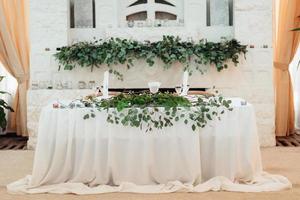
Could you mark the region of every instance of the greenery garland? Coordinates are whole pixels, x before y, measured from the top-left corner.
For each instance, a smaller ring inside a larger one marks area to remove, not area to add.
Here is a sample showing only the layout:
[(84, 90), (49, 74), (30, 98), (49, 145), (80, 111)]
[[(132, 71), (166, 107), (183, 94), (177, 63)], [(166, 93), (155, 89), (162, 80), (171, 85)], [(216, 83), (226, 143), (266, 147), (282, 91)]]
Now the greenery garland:
[[(193, 131), (200, 128), (204, 128), (208, 122), (217, 118), (220, 120), (220, 116), (227, 110), (232, 111), (231, 100), (227, 100), (221, 96), (207, 95), (198, 96), (194, 102), (190, 102), (187, 98), (168, 93), (148, 94), (150, 93), (135, 94), (131, 93), (127, 94), (122, 93), (122, 94), (116, 96), (109, 99), (101, 100), (97, 100), (92, 97), (84, 101), (86, 106), (95, 106), (100, 111), (106, 110), (108, 114), (107, 117), (107, 122), (114, 124), (121, 124), (124, 126), (136, 127), (147, 131), (151, 131), (154, 129), (161, 129), (165, 127), (172, 127), (177, 122), (182, 121), (185, 125), (190, 125)], [(91, 109), (91, 113), (85, 114), (84, 119), (95, 118), (95, 111)]]
[(128, 69), (134, 66), (134, 61), (141, 59), (145, 60), (149, 66), (153, 66), (156, 58), (160, 59), (165, 65), (164, 68), (168, 68), (173, 64), (177, 62), (181, 63), (186, 71), (188, 69), (191, 74), (190, 64), (194, 63), (197, 70), (201, 71), (200, 65), (212, 64), (220, 71), (228, 67), (227, 62), (232, 61), (236, 66), (239, 62), (239, 56), (241, 53), (245, 55), (247, 51), (246, 45), (241, 45), (236, 39), (228, 40), (223, 40), (220, 42), (209, 42), (206, 40), (201, 40), (197, 42), (183, 41), (178, 37), (170, 36), (163, 36), (162, 41), (154, 42), (145, 41), (144, 43), (133, 40), (115, 38), (111, 38), (107, 40), (97, 40), (93, 42), (80, 42), (72, 45), (59, 48), (59, 51), (54, 55), (59, 63), (59, 69), (63, 66), (65, 70), (72, 70), (78, 65), (82, 67), (90, 67), (92, 71), (94, 67), (98, 68), (102, 65), (107, 65), (110, 72), (116, 75), (119, 79), (123, 80), (123, 75), (117, 70), (112, 67), (113, 65), (126, 64)]

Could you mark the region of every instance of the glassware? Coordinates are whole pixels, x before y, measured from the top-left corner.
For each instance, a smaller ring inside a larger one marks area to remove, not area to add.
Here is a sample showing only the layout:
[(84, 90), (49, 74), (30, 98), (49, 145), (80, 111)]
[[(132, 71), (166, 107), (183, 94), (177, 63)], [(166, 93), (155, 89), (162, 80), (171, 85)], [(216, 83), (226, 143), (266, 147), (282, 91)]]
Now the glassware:
[(179, 19), (179, 26), (184, 26), (184, 19)]
[(101, 95), (101, 91), (100, 87), (96, 87), (95, 92), (95, 96), (97, 97)]
[(190, 84), (189, 86), (188, 84), (186, 88), (182, 87), (182, 91), (181, 95), (184, 96), (188, 95), (188, 92), (190, 88)]
[(55, 82), (55, 88), (59, 90), (63, 89), (63, 85), (61, 81), (57, 80)]
[(63, 84), (63, 89), (69, 89), (68, 81), (64, 81)]
[(246, 106), (247, 105), (247, 101), (243, 100), (242, 102), (241, 100), (241, 106)]
[(79, 40), (77, 39), (73, 39), (71, 43), (71, 44), (75, 44), (79, 42)]
[(168, 19), (164, 19), (163, 21), (163, 25), (164, 27), (168, 27), (169, 25), (169, 20)]
[(47, 87), (47, 82), (45, 81), (39, 81), (38, 86), (39, 84), (39, 89), (46, 89)]
[(109, 97), (109, 91), (105, 89), (103, 85), (101, 86), (99, 87), (101, 88), (99, 88), (101, 92), (103, 100), (104, 99), (108, 99)]
[(190, 35), (187, 39), (188, 42), (193, 42), (193, 39)]
[(39, 89), (39, 85), (37, 81), (32, 81), (31, 85), (31, 89), (34, 90), (35, 90)]
[(129, 20), (127, 24), (129, 28), (133, 28), (134, 26), (134, 21), (130, 20), (130, 22)]
[(53, 89), (53, 84), (51, 80), (49, 81), (47, 81), (47, 89)]
[(89, 89), (93, 89), (97, 86), (96, 85), (95, 81), (89, 81), (88, 86)]
[(188, 94), (190, 87), (190, 85), (187, 85), (187, 94)]
[(137, 27), (142, 28), (140, 27), (144, 27), (144, 23), (142, 21), (138, 21), (137, 23)]
[(148, 85), (149, 89), (152, 94), (156, 94), (159, 90), (161, 83), (159, 82), (149, 82)]
[(162, 21), (160, 20), (158, 20), (158, 22), (157, 26), (160, 27), (162, 26)]
[(104, 88), (102, 84), (99, 89), (100, 89), (102, 96), (104, 92)]
[(68, 89), (73, 89), (73, 82), (72, 81), (68, 81)]
[(177, 95), (180, 95), (182, 92), (182, 86), (176, 86), (175, 89)]
[(86, 89), (86, 85), (85, 81), (79, 81), (78, 84), (78, 88), (81, 89)]
[(147, 27), (152, 27), (153, 25), (152, 20), (151, 19), (147, 19), (146, 23)]
[(38, 89), (43, 89), (42, 81), (38, 81)]

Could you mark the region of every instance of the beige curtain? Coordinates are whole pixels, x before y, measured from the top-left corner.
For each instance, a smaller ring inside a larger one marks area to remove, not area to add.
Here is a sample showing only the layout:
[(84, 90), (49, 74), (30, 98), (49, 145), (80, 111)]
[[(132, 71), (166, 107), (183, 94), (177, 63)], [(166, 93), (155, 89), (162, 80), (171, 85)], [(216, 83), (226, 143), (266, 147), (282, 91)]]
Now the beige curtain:
[(274, 11), (275, 11), (274, 22), (275, 20), (274, 27), (274, 78), (275, 98), (276, 112), (276, 136), (286, 136), (294, 132), (294, 109), (293, 94), (290, 75), (289, 70), (289, 65), (293, 58), (296, 52), (299, 42), (299, 33), (290, 31), (300, 25), (299, 21), (300, 11), (300, 0), (275, 0)]
[(15, 77), (18, 83), (18, 88), (13, 106), (15, 111), (13, 115), (10, 123), (11, 129), (15, 129), (18, 135), (26, 136), (28, 135), (27, 128), (27, 114), (26, 95), (28, 87), (29, 71), (29, 51), (28, 20), (28, 9), (29, 0), (0, 0), (0, 61), (12, 76)]

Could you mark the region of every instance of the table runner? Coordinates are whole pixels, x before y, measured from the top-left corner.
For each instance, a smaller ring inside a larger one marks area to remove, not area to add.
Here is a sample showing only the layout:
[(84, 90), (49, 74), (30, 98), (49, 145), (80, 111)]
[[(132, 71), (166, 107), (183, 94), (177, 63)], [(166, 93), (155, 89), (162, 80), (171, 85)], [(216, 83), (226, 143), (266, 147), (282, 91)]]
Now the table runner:
[(54, 109), (50, 106), (44, 108), (41, 114), (39, 125), (39, 134), (32, 175), (26, 177), (7, 186), (9, 193), (63, 193), (90, 194), (114, 192), (158, 193), (178, 192), (203, 192), (211, 190), (215, 191), (224, 190), (228, 191), (251, 192), (274, 191), (290, 188), (291, 184), (286, 178), (278, 175), (271, 175), (263, 172), (262, 167), (254, 110), (252, 105), (241, 106), (239, 99), (233, 99), (234, 110), (225, 112), (221, 119), (212, 121), (204, 128), (198, 132), (194, 132), (182, 122), (176, 123), (174, 126), (146, 133), (137, 128), (127, 127), (106, 123), (106, 111), (96, 112), (96, 119), (82, 120), (84, 116), (91, 108), (65, 109)]

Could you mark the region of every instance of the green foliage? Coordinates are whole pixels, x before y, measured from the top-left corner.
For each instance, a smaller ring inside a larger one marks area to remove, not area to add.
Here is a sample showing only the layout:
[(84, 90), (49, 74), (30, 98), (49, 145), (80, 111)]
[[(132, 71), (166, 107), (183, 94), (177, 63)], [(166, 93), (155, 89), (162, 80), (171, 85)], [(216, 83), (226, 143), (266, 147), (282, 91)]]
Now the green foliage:
[[(5, 130), (7, 125), (6, 115), (5, 111), (8, 110), (12, 112), (14, 112), (12, 108), (3, 100), (5, 99), (0, 98), (0, 128), (3, 130)], [(8, 93), (4, 91), (0, 91), (0, 93), (1, 95), (8, 94)], [(2, 76), (0, 76), (0, 82), (2, 81), (4, 77)]]
[[(146, 131), (151, 131), (154, 129), (161, 129), (165, 127), (170, 127), (174, 125), (174, 123), (183, 123), (190, 126), (193, 131), (206, 126), (208, 122), (216, 118), (220, 119), (220, 115), (224, 113), (226, 109), (232, 111), (231, 105), (231, 101), (227, 100), (220, 96), (199, 96), (196, 102), (190, 102), (187, 98), (167, 93), (161, 93), (153, 94), (145, 93), (139, 94), (123, 93), (110, 99), (97, 101), (95, 98), (91, 101), (99, 111), (107, 110), (107, 122), (114, 124), (121, 124), (125, 126), (137, 127), (141, 129), (146, 129)], [(92, 109), (90, 114), (85, 114), (84, 119), (95, 118), (95, 114)]]
[(189, 106), (192, 104), (185, 98), (180, 96), (176, 96), (169, 93), (159, 93), (155, 94), (145, 93), (138, 94), (130, 93), (121, 93), (121, 94), (114, 97), (110, 99), (100, 101), (100, 107), (107, 108), (117, 108), (118, 111), (121, 111), (126, 108), (135, 107), (173, 107), (180, 106), (184, 107)]
[(230, 40), (224, 40), (220, 42), (209, 42), (205, 40), (201, 40), (197, 42), (189, 42), (181, 41), (180, 37), (168, 36), (163, 36), (162, 41), (154, 42), (145, 41), (144, 43), (132, 40), (116, 38), (111, 38), (105, 41), (99, 40), (92, 42), (81, 42), (68, 46), (63, 47), (54, 55), (60, 65), (60, 69), (62, 65), (66, 71), (74, 69), (77, 65), (83, 67), (90, 67), (92, 71), (94, 67), (98, 68), (102, 65), (107, 65), (109, 71), (122, 80), (124, 76), (118, 71), (112, 67), (119, 64), (126, 64), (128, 69), (134, 66), (134, 61), (141, 59), (145, 60), (149, 66), (154, 66), (156, 58), (160, 59), (165, 65), (164, 68), (169, 68), (174, 63), (178, 62), (182, 64), (184, 70), (193, 71), (190, 67), (192, 62), (196, 69), (201, 71), (200, 64), (212, 64), (220, 71), (228, 67), (227, 62), (232, 61), (236, 66), (239, 62), (239, 56), (241, 53), (246, 54), (247, 50), (247, 47), (234, 39)]

